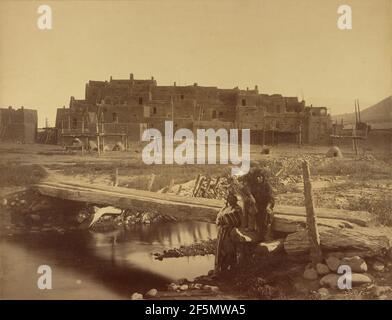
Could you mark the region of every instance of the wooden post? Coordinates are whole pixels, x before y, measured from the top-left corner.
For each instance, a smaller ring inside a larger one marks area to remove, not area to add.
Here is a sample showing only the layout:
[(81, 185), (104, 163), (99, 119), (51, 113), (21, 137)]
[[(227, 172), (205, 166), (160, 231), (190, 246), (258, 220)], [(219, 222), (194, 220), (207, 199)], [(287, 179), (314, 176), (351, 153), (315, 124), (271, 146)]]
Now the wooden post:
[(182, 185), (179, 185), (179, 187), (176, 193), (176, 195), (179, 195), (182, 190)]
[(97, 143), (97, 151), (99, 157), (100, 155), (100, 140), (99, 129), (99, 125), (97, 121), (96, 125), (96, 129)]
[(118, 168), (116, 168), (115, 171), (114, 176), (114, 180), (113, 184), (116, 188), (118, 185)]
[(200, 174), (198, 174), (196, 180), (195, 179), (195, 184), (192, 192), (192, 196), (195, 196), (195, 193), (199, 182), (200, 176)]
[(356, 129), (357, 128), (353, 127), (353, 134), (352, 132), (353, 138), (353, 150), (354, 150), (356, 155), (358, 155), (358, 149), (357, 140), (356, 133)]
[(167, 193), (170, 193), (171, 192), (174, 185), (174, 179), (171, 179), (170, 183), (167, 190)]
[(151, 176), (150, 180), (148, 184), (147, 190), (150, 191), (152, 190), (152, 188), (155, 178), (155, 174), (151, 174)]
[(310, 179), (310, 173), (308, 161), (304, 160), (302, 164), (303, 172), (304, 188), (304, 192), (306, 212), (306, 218), (308, 234), (308, 238), (310, 243), (310, 254), (311, 262), (315, 268), (316, 264), (322, 261), (322, 254), (320, 244), (320, 239), (318, 231), (316, 215), (314, 211), (314, 203), (313, 198), (312, 187)]

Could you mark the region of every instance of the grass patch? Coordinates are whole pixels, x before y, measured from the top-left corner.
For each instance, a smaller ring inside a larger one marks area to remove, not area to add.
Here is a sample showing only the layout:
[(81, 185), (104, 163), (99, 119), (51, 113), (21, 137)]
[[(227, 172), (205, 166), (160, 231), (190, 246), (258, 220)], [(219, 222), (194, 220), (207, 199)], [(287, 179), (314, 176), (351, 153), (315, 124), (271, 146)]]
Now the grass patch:
[(0, 187), (19, 186), (24, 186), (34, 184), (38, 182), (47, 176), (45, 169), (38, 165), (21, 165), (10, 163), (4, 163), (0, 165)]
[(385, 194), (378, 198), (371, 198), (373, 197), (365, 198), (361, 198), (358, 202), (350, 204), (350, 210), (367, 211), (377, 216), (379, 222), (384, 225), (388, 226), (392, 226), (392, 201), (389, 195)]

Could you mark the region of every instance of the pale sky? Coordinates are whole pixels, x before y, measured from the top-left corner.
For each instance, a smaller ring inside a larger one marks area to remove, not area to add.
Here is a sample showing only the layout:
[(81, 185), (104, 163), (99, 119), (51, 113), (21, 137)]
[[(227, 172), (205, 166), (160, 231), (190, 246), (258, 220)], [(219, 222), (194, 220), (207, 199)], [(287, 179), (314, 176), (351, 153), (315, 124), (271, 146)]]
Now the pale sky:
[[(111, 75), (115, 78), (128, 78), (131, 72), (137, 78), (149, 78), (153, 75), (160, 85), (169, 85), (175, 81), (180, 85), (197, 83), (225, 88), (253, 88), (256, 83), (262, 93), (304, 97), (308, 105), (327, 106), (333, 115), (353, 111), (354, 99), (359, 98), (362, 109), (390, 95), (392, 91), (392, 0), (196, 0), (129, 1), (0, 1), (0, 107), (22, 106), (38, 109), (41, 127), (49, 118), (49, 124), (54, 125), (56, 108), (69, 104), (70, 95), (83, 99), (85, 84), (88, 80), (108, 80)], [(42, 31), (37, 28), (37, 7), (42, 4), (49, 4), (53, 12), (53, 29)], [(350, 4), (353, 14), (353, 30), (337, 29), (337, 7), (342, 4)]]

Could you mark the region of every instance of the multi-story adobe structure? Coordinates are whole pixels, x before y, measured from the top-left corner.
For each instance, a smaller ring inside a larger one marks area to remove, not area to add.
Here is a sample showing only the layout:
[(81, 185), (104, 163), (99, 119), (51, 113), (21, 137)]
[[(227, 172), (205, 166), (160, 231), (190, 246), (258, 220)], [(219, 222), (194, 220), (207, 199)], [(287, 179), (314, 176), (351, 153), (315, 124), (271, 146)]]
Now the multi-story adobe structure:
[(0, 141), (9, 141), (23, 143), (34, 143), (36, 138), (37, 132), (37, 125), (38, 119), (36, 110), (28, 109), (24, 108), (23, 106), (18, 109), (14, 109), (11, 105), (7, 108), (0, 108)]
[(71, 97), (69, 109), (64, 107), (57, 110), (56, 126), (59, 130), (60, 140), (66, 143), (76, 136), (85, 141), (89, 139), (93, 139), (98, 132), (104, 136), (107, 144), (112, 144), (119, 141), (139, 141), (144, 128), (156, 128), (164, 132), (164, 122), (171, 119), (174, 123), (174, 129), (185, 128), (193, 130), (200, 128), (235, 128), (251, 130), (251, 143), (262, 143), (269, 144), (281, 142), (295, 142), (300, 140), (305, 143), (328, 143), (332, 123), (325, 107), (306, 107), (304, 101), (298, 101), (298, 97), (284, 97), (278, 94), (269, 95), (260, 93), (257, 86), (253, 89), (241, 90), (237, 87), (232, 89), (220, 89), (216, 87), (199, 86), (196, 82), (192, 85), (180, 86), (175, 83), (171, 86), (160, 86), (153, 77), (147, 80), (136, 80), (131, 73), (129, 79), (115, 80), (110, 77), (110, 81), (89, 81), (85, 88), (85, 97), (82, 101)]

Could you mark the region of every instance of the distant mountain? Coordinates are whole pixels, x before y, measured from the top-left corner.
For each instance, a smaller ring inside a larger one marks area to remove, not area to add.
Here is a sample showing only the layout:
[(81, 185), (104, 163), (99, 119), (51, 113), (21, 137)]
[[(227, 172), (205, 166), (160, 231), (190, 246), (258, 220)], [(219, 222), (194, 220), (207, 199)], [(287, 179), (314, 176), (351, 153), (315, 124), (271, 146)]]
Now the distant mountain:
[[(375, 104), (365, 109), (361, 110), (361, 122), (366, 122), (371, 124), (372, 128), (377, 129), (392, 129), (392, 95)], [(348, 113), (344, 114), (338, 115), (333, 115), (331, 119), (336, 120), (340, 122), (342, 118), (345, 124), (351, 124), (355, 123), (355, 113)]]

